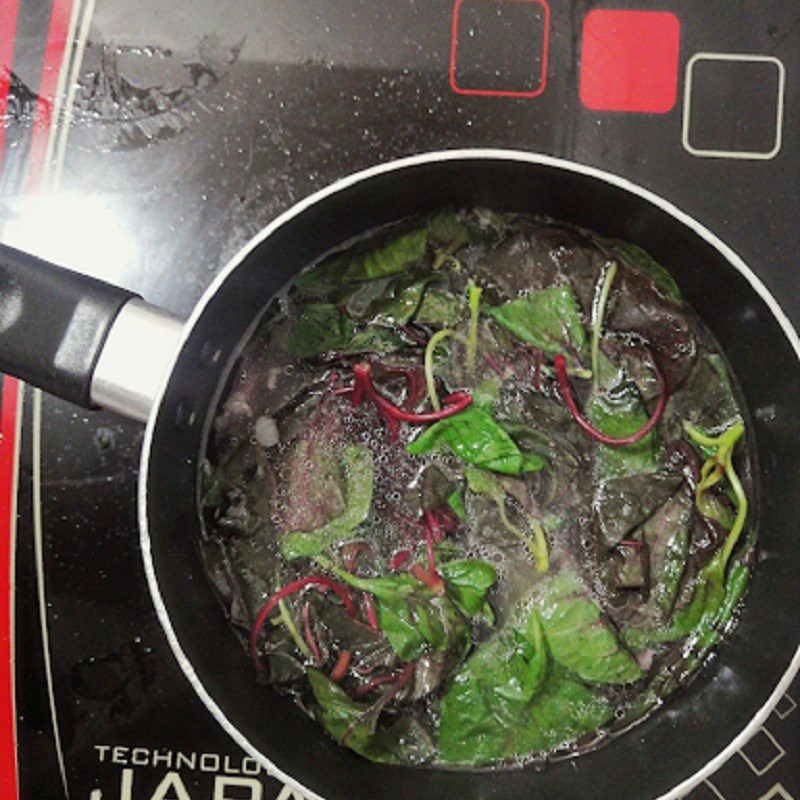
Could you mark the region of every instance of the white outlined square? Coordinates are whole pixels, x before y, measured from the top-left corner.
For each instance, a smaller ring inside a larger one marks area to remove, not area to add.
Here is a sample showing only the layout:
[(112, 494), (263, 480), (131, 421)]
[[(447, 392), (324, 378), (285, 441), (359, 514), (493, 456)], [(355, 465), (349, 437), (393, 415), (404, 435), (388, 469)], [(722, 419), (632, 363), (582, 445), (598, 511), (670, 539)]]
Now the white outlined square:
[[(768, 55), (700, 52), (692, 56), (686, 64), (685, 75), (682, 133), (682, 145), (687, 152), (698, 157), (762, 160), (773, 159), (781, 149), (784, 108), (784, 96), (786, 77), (786, 70), (781, 60), (774, 56)], [(696, 148), (690, 142), (692, 87), (693, 73), (695, 65), (703, 61), (723, 61), (745, 63), (770, 63), (775, 65), (777, 69), (778, 84), (775, 108), (775, 139), (772, 148), (767, 151), (738, 151)]]
[[(786, 755), (786, 752), (773, 736), (766, 728), (762, 726), (757, 733), (738, 753), (741, 757), (748, 765), (756, 776), (760, 777), (767, 773), (772, 767)], [(756, 766), (752, 760), (745, 752), (745, 748), (758, 736), (763, 734), (770, 741), (775, 750), (776, 754), (764, 766)]]
[(708, 779), (704, 779), (704, 783), (716, 797), (720, 800), (727, 800), (724, 796), (720, 791), (717, 786)]
[(757, 800), (776, 800), (778, 797), (781, 800), (794, 800), (793, 796), (787, 792), (785, 788), (779, 783), (773, 786), (768, 792)]
[(797, 709), (797, 703), (787, 692), (779, 701), (774, 710), (775, 713), (782, 721)]

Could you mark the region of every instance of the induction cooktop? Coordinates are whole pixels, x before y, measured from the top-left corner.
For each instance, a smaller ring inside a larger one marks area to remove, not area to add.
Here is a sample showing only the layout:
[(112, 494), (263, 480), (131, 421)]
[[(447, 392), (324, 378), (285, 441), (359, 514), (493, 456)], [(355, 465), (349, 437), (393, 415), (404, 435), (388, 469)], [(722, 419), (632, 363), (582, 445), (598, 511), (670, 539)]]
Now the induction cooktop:
[[(800, 193), (800, 6), (795, 2), (493, 0), (253, 0), (224, 5), (212, 0), (44, 0), (0, 0), (0, 234), (3, 240), (71, 267), (123, 284), (184, 317), (224, 264), (256, 232), (292, 204), (341, 176), (377, 163), (424, 151), (460, 147), (505, 147), (558, 156), (624, 176), (664, 197), (717, 234), (753, 267), (795, 325), (800, 324), (800, 283), (797, 279)], [(134, 487), (143, 428), (104, 412), (88, 413), (4, 378), (0, 419), (0, 799), (79, 800), (286, 800), (293, 795), (235, 746), (197, 700), (174, 660), (151, 604), (138, 549)], [(692, 800), (758, 800), (800, 798), (800, 685), (796, 681), (748, 744), (691, 794)]]

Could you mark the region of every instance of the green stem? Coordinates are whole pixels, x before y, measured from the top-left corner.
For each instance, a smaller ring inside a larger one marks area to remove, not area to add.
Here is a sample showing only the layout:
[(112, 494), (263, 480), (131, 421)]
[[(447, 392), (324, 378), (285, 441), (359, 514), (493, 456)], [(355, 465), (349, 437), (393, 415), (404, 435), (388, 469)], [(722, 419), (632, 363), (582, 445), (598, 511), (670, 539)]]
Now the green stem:
[(537, 570), (542, 573), (547, 571), (549, 567), (548, 545), (543, 527), (538, 520), (533, 520), (532, 527), (534, 535), (532, 539), (510, 521), (508, 517), (503, 497), (494, 497), (501, 521), (506, 529), (518, 538), (523, 541), (533, 556), (536, 564)]
[(593, 329), (591, 347), (591, 365), (595, 390), (598, 385), (598, 371), (599, 345), (601, 337), (606, 306), (609, 298), (611, 289), (617, 270), (617, 266), (616, 262), (612, 262), (606, 271), (600, 293), (599, 298), (594, 310)]
[[(278, 602), (279, 616), (279, 620), (286, 628), (294, 642), (303, 655), (308, 659), (312, 658), (312, 653), (307, 644), (300, 635), (291, 617), (284, 599), (282, 599)], [(280, 575), (276, 569), (276, 584), (280, 587)]]
[(433, 358), (435, 349), (438, 344), (445, 339), (453, 335), (454, 331), (450, 329), (443, 329), (432, 335), (428, 343), (424, 355), (424, 370), (428, 394), (432, 406), (435, 411), (441, 410), (441, 406), (435, 386), (435, 381), (433, 371)]
[(733, 467), (732, 460), (729, 456), (726, 462), (725, 473), (737, 499), (737, 513), (736, 518), (725, 541), (723, 552), (723, 563), (726, 564), (739, 538), (744, 527), (748, 509), (748, 502), (740, 481)]
[(471, 377), (474, 373), (477, 355), (479, 312), (482, 289), (471, 282), (469, 288), (468, 300), (470, 311), (469, 330), (466, 353), (466, 360), (467, 374)]
[(547, 540), (542, 524), (537, 520), (533, 520), (532, 527), (534, 535), (533, 546), (534, 544), (533, 553), (536, 562), (537, 570), (541, 573), (547, 572), (549, 568), (549, 557)]

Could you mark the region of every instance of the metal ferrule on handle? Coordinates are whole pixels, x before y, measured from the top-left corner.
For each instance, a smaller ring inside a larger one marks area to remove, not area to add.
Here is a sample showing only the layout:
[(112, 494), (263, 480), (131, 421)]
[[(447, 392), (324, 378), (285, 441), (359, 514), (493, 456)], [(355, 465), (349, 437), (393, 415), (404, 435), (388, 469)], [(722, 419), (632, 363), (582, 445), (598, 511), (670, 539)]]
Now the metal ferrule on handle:
[(49, 263), (5, 245), (0, 245), (0, 372), (15, 376), (43, 390), (84, 407), (102, 406), (138, 420), (147, 418), (164, 375), (175, 354), (183, 324), (167, 313), (144, 302), (130, 291)]

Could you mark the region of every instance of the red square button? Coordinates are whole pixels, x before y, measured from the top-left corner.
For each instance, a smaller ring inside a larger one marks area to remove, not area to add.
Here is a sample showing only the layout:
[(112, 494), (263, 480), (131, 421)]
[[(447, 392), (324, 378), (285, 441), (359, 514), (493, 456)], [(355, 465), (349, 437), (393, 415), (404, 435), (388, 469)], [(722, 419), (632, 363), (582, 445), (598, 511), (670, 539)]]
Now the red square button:
[(580, 98), (584, 106), (593, 110), (650, 113), (665, 113), (673, 109), (677, 96), (680, 37), (680, 22), (673, 13), (660, 11), (637, 11), (598, 9), (589, 13), (584, 20), (580, 79)]

